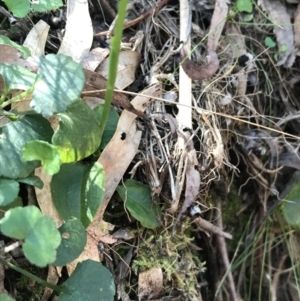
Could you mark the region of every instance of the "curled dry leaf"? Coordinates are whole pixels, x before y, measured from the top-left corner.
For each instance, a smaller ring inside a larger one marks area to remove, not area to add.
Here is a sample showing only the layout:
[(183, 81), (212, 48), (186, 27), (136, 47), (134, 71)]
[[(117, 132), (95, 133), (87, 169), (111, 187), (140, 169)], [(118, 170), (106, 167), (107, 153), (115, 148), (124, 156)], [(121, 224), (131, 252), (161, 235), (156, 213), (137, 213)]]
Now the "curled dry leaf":
[(207, 65), (200, 66), (191, 60), (187, 58), (187, 52), (184, 47), (183, 47), (180, 55), (183, 69), (188, 76), (189, 77), (194, 80), (202, 80), (207, 79), (211, 77), (215, 74), (219, 67), (219, 61), (216, 52), (211, 50), (208, 51), (207, 61)]
[(275, 33), (278, 46), (279, 54), (279, 61), (277, 62), (277, 66), (283, 65), (286, 67), (291, 67), (295, 60), (294, 39), (293, 35), (293, 31), (291, 21), (289, 16), (284, 5), (280, 1), (276, 0), (259, 0), (258, 4), (259, 4), (268, 15), (274, 24), (273, 25), (274, 29), (274, 33)]

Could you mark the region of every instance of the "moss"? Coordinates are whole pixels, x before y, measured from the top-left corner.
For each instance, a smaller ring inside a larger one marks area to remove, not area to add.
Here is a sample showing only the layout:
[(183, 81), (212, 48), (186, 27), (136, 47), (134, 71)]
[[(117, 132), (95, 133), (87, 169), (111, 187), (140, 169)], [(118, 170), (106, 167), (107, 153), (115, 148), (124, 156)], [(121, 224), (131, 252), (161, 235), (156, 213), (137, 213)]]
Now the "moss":
[[(199, 254), (194, 250), (190, 248), (189, 243), (193, 241), (191, 227), (189, 219), (184, 223), (179, 226), (178, 227), (172, 236), (169, 230), (160, 229), (155, 232), (147, 230), (143, 237), (138, 247), (138, 251), (137, 258), (134, 260), (132, 270), (137, 275), (139, 273), (154, 267), (158, 267), (162, 269), (166, 278), (165, 293), (169, 293), (175, 288), (181, 292), (185, 299), (192, 300), (198, 300), (197, 277), (199, 273), (205, 270), (204, 265), (199, 258)], [(162, 232), (160, 234), (156, 233), (160, 231)]]

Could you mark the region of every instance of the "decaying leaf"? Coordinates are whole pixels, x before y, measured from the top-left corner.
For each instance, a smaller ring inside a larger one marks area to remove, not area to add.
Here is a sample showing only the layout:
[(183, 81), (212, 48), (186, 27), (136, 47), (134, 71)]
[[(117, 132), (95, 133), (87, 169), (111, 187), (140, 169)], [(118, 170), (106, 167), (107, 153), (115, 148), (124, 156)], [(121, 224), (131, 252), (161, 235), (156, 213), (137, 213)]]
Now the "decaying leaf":
[(83, 57), (88, 53), (92, 44), (93, 38), (93, 29), (88, 7), (88, 1), (69, 0), (67, 8), (67, 16), (66, 31), (62, 43), (58, 52), (59, 53), (71, 56), (76, 62), (80, 62)]
[(193, 202), (196, 198), (199, 192), (200, 186), (200, 175), (199, 171), (195, 169), (195, 164), (197, 165), (198, 164), (197, 160), (196, 151), (193, 149), (188, 152), (187, 170), (186, 173), (186, 180), (185, 197), (184, 202), (182, 208), (180, 212), (181, 214), (185, 212), (192, 204)]
[[(120, 181), (132, 160), (137, 152), (141, 137), (141, 131), (137, 130), (135, 122), (136, 116), (132, 113), (127, 111), (123, 111), (119, 120), (117, 128), (113, 137), (102, 153), (98, 160), (102, 165), (104, 169), (106, 177), (105, 188), (105, 197), (96, 214), (93, 221), (90, 226), (97, 226), (102, 219), (105, 210), (111, 197), (115, 191)], [(151, 97), (157, 97), (160, 93), (159, 85), (153, 85), (142, 92), (132, 100), (133, 105), (140, 110), (145, 110), (147, 104), (151, 101)]]
[(162, 269), (160, 268), (155, 267), (139, 274), (138, 286), (139, 290), (139, 300), (144, 300), (144, 297), (147, 297), (147, 300), (150, 300), (158, 296), (161, 291), (162, 291), (163, 287), (163, 276)]
[(277, 66), (283, 65), (286, 67), (291, 67), (295, 60), (294, 40), (292, 24), (289, 16), (284, 5), (278, 0), (259, 0), (258, 3), (268, 15), (271, 20), (272, 20), (274, 28), (274, 33), (275, 33), (278, 46), (279, 54), (279, 61), (277, 62)]
[(207, 65), (200, 66), (191, 60), (187, 58), (187, 53), (185, 49), (185, 47), (183, 47), (180, 54), (181, 58), (182, 66), (184, 70), (189, 77), (194, 80), (202, 80), (207, 79), (211, 77), (215, 74), (219, 67), (219, 61), (216, 52), (212, 51), (213, 50), (208, 51), (207, 61)]
[(72, 262), (66, 266), (67, 268), (68, 273), (70, 276), (75, 269), (78, 263), (89, 259), (94, 261), (99, 262), (100, 261), (99, 256), (98, 243), (92, 236), (88, 234), (87, 237), (87, 243), (83, 251), (78, 258), (77, 258)]
[[(107, 84), (107, 80), (101, 75), (96, 72), (88, 71), (90, 70), (85, 69), (84, 72), (85, 72), (86, 80), (85, 89), (88, 90), (104, 90), (102, 91), (98, 91), (94, 94), (101, 98), (105, 99), (105, 91)], [(145, 115), (142, 111), (138, 110), (136, 110), (129, 100), (124, 94), (119, 92), (115, 92), (114, 95), (112, 102), (114, 105), (118, 105), (127, 110), (141, 117), (145, 117)]]
[(41, 20), (37, 23), (36, 23), (27, 36), (23, 44), (23, 46), (25, 46), (29, 48), (31, 52), (31, 55), (35, 55), (39, 56), (44, 55), (44, 51), (50, 27), (47, 23), (42, 20)]
[[(127, 50), (128, 51), (124, 51), (120, 52), (118, 64), (118, 69), (117, 76), (115, 84), (115, 87), (119, 89), (120, 90), (122, 90), (127, 87), (135, 80), (135, 76), (136, 68), (137, 68), (140, 61), (140, 55), (139, 53), (135, 51)], [(109, 59), (107, 58), (97, 69), (96, 71), (106, 78), (108, 77), (109, 69)]]
[(95, 70), (105, 59), (109, 53), (109, 49), (107, 48), (102, 48), (98, 47), (93, 49), (83, 57), (80, 63), (84, 68), (89, 70), (91, 71), (95, 71)]
[(228, 9), (228, 0), (216, 0), (215, 2), (215, 6), (210, 26), (210, 32), (207, 39), (207, 50), (210, 51), (216, 51), (217, 48), (219, 44), (219, 40), (224, 27), (225, 23), (227, 19)]

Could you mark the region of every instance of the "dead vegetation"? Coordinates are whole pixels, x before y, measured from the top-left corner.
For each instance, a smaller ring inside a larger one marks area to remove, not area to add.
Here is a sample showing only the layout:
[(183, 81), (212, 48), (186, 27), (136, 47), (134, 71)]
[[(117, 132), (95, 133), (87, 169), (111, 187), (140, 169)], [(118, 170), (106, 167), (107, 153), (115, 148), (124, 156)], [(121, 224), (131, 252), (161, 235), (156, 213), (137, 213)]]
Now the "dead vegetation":
[[(299, 53), (300, 5), (295, 3), (265, 0), (253, 3), (253, 13), (239, 12), (235, 4), (220, 0), (212, 1), (142, 1), (130, 0), (128, 6), (128, 19), (124, 27), (123, 49), (114, 102), (118, 109), (124, 108), (115, 135), (98, 160), (104, 167), (107, 178), (105, 199), (89, 230), (88, 246), (80, 259), (91, 258), (98, 260), (100, 243), (101, 259), (114, 275), (118, 290), (116, 300), (219, 300), (288, 300), (295, 301), (300, 299), (299, 278), (299, 232), (287, 226), (280, 211), (280, 203), (287, 195), (300, 167), (299, 152), (299, 94), (300, 68)], [(89, 96), (102, 97), (105, 86), (101, 76), (107, 76), (105, 62), (100, 64), (108, 53), (109, 37), (113, 35), (113, 21), (116, 16), (116, 4), (103, 0), (89, 2), (89, 8), (94, 30), (93, 50), (89, 52), (88, 41), (70, 49), (68, 33), (81, 31), (76, 23), (84, 27), (83, 15), (73, 15), (72, 23), (68, 21), (63, 42), (68, 48), (60, 48), (59, 53), (66, 53), (81, 62), (86, 70), (87, 82), (83, 95), (91, 107), (100, 100)], [(118, 183), (130, 177), (150, 186), (154, 202), (160, 202), (163, 214), (158, 228), (151, 230), (143, 228), (128, 215), (119, 199), (114, 193)], [(47, 35), (44, 43), (47, 53), (59, 46), (59, 28)], [(49, 210), (49, 202), (43, 207), (43, 199), (49, 200), (49, 192), (37, 193), (38, 202), (44, 213)], [(114, 236), (103, 219), (125, 232), (121, 235)], [(268, 37), (277, 42), (273, 48), (264, 41)], [(7, 53), (0, 62), (9, 61)], [(40, 176), (47, 182), (47, 177), (40, 172)], [(102, 232), (96, 227), (103, 224)], [(69, 272), (75, 267), (70, 265)]]

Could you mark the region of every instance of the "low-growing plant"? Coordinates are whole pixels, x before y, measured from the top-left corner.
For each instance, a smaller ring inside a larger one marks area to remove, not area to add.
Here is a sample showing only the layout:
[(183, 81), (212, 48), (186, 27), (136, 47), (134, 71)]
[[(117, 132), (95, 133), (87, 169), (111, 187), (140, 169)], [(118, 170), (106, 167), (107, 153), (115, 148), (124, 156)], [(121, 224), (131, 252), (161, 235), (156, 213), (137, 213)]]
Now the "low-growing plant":
[[(41, 56), (37, 73), (31, 72), (24, 67), (4, 63), (0, 63), (0, 73), (5, 84), (0, 99), (1, 116), (10, 120), (0, 128), (0, 201), (1, 212), (0, 229), (2, 234), (17, 240), (15, 247), (22, 246), (25, 257), (33, 264), (42, 267), (52, 264), (56, 266), (63, 266), (71, 262), (79, 256), (85, 247), (87, 239), (85, 230), (91, 222), (104, 197), (105, 173), (100, 163), (79, 164), (79, 162), (97, 151), (104, 141), (108, 141), (112, 131), (105, 131), (106, 121), (111, 113), (110, 106), (116, 77), (121, 38), (126, 10), (127, 0), (121, 0), (119, 4), (119, 12), (111, 47), (109, 76), (104, 108), (93, 110), (79, 97), (86, 81), (82, 67), (68, 56), (51, 54)], [(115, 288), (112, 274), (100, 263), (90, 260), (79, 263), (70, 277), (61, 285), (53, 285), (5, 260), (0, 252), (0, 263), (13, 269), (56, 291), (62, 301), (71, 300), (113, 300)], [(45, 215), (35, 206), (23, 206), (19, 196), (20, 182), (40, 188), (44, 186), (40, 178), (34, 175), (35, 169), (42, 165), (46, 173), (52, 175), (51, 190), (54, 204), (64, 223), (58, 230), (53, 219)], [(6, 1), (7, 8), (17, 17), (23, 17), (32, 9), (36, 11), (45, 11), (57, 8), (62, 5), (62, 1), (39, 1), (38, 5), (30, 1)], [(0, 36), (0, 43), (17, 48), (25, 57), (31, 54), (27, 48), (18, 45), (4, 36)], [(9, 106), (29, 98), (32, 111), (8, 110)], [(54, 132), (47, 117), (57, 116), (59, 120), (59, 127)], [(1, 300), (12, 300), (9, 296), (0, 295)]]

